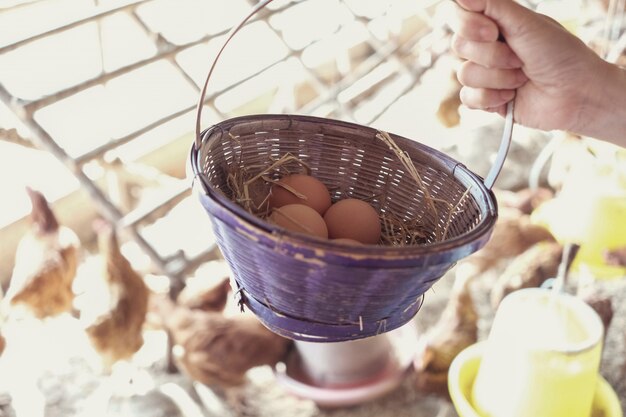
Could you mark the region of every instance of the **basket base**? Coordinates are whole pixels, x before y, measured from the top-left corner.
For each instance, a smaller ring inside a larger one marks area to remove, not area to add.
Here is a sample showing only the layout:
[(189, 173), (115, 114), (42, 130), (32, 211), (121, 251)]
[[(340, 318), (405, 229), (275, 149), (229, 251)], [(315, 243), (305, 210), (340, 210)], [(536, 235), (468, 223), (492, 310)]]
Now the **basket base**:
[(396, 329), (409, 322), (419, 311), (423, 303), (424, 295), (420, 296), (412, 305), (400, 313), (381, 321), (350, 324), (331, 324), (307, 321), (283, 315), (271, 309), (264, 304), (246, 294), (242, 294), (242, 303), (250, 309), (269, 330), (281, 336), (295, 340), (324, 343), (329, 342), (337, 342), (353, 340), (374, 336)]

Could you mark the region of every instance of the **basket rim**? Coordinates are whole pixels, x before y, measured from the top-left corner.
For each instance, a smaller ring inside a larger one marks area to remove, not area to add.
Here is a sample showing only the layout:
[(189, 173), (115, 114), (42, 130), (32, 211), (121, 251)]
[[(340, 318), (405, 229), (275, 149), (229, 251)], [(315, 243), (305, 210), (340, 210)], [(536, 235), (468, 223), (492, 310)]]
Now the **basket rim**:
[[(189, 164), (192, 187), (200, 184), (200, 192), (223, 210), (237, 217), (237, 220), (277, 241), (284, 243), (288, 242), (311, 245), (315, 249), (338, 252), (345, 255), (352, 254), (358, 256), (389, 258), (406, 258), (418, 255), (427, 255), (437, 252), (455, 252), (472, 243), (479, 244), (477, 250), (485, 244), (492, 231), (498, 215), (497, 201), (492, 191), (486, 187), (481, 177), (469, 170), (466, 166), (440, 151), (414, 140), (390, 133), (391, 138), (410, 141), (433, 156), (449, 168), (449, 174), (466, 186), (476, 186), (478, 191), (470, 194), (475, 197), (477, 193), (484, 197), (487, 210), (480, 222), (470, 231), (446, 240), (410, 246), (372, 245), (347, 245), (284, 229), (251, 214), (210, 185), (202, 171), (201, 153), (194, 141), (191, 147)], [(230, 118), (213, 125), (202, 132), (201, 146), (208, 146), (213, 132), (217, 129), (225, 131), (224, 126), (234, 125), (239, 122), (266, 119), (282, 119), (290, 122), (294, 120), (310, 122), (327, 123), (350, 129), (366, 129), (375, 134), (380, 130), (346, 121), (313, 116), (280, 114), (257, 114)]]

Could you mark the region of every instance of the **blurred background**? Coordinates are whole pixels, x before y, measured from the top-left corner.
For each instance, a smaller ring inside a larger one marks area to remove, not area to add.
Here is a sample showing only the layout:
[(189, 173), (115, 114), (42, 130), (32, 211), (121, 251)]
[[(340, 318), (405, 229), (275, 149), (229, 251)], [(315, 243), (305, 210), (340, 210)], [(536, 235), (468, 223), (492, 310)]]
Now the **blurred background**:
[[(90, 259), (98, 253), (93, 222), (101, 216), (118, 227), (121, 252), (154, 292), (168, 293), (194, 278), (228, 276), (215, 245), (209, 220), (192, 195), (186, 169), (200, 88), (212, 61), (226, 34), (256, 2), (252, 0), (0, 0), (0, 282), (5, 291), (14, 273), (17, 246), (30, 227), (27, 186), (44, 193), (61, 224), (75, 231), (85, 250), (78, 269), (85, 277), (92, 274)], [(297, 113), (347, 120), (414, 139), (452, 155), (480, 175), (486, 175), (497, 149), (503, 125), (501, 118), (460, 107), (455, 70), (458, 62), (450, 52), (450, 4), (440, 0), (276, 0), (249, 23), (228, 47), (210, 83), (203, 111), (202, 127), (236, 116), (257, 113)], [(529, 187), (560, 188), (571, 165), (587, 160), (589, 146), (623, 168), (624, 161), (589, 138), (578, 138), (563, 132), (547, 133), (516, 127), (513, 147), (497, 188), (513, 193)], [(528, 5), (556, 18), (606, 59), (626, 65), (624, 0), (543, 0)], [(26, 353), (58, 361), (52, 366), (42, 364), (35, 385), (44, 404), (45, 416), (77, 416), (86, 409), (81, 401), (98, 383), (100, 377), (70, 358), (83, 355), (66, 348), (74, 336), (66, 336), (63, 343)], [(454, 416), (454, 411), (446, 402), (404, 387), (385, 402), (355, 411), (356, 415)], [(326, 415), (312, 404), (294, 399), (272, 385), (272, 375), (260, 372), (246, 413), (276, 416), (285, 406), (292, 411), (288, 415)], [(138, 362), (154, 381), (176, 382), (185, 391), (191, 384), (185, 377), (168, 373), (168, 347), (164, 332), (148, 328)], [(177, 415), (186, 400), (178, 398), (170, 410), (156, 399), (116, 412), (120, 415)], [(419, 316), (424, 329), (433, 323), (444, 306), (451, 283), (442, 283)], [(195, 396), (187, 416), (220, 415)], [(15, 396), (0, 394), (0, 416), (14, 416)], [(0, 392), (14, 375), (0, 372)], [(61, 328), (70, 335), (73, 323)]]

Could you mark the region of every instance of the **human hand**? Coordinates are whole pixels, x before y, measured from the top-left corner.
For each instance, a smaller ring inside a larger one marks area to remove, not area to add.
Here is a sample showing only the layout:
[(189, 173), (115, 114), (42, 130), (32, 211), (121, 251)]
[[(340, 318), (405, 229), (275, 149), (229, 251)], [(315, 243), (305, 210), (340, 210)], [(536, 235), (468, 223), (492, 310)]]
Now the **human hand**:
[[(582, 134), (596, 134), (601, 138), (626, 142), (626, 130), (619, 131), (623, 127), (623, 122), (611, 120), (613, 132), (603, 132), (596, 125), (600, 123), (598, 112), (603, 109), (612, 112), (608, 103), (624, 105), (625, 100), (605, 94), (609, 90), (626, 86), (626, 75), (616, 67), (609, 64), (599, 57), (580, 40), (551, 18), (534, 12), (510, 0), (457, 0), (457, 9), (452, 48), (462, 58), (467, 60), (458, 71), (458, 79), (464, 86), (461, 92), (461, 101), (469, 107), (482, 109), (503, 114), (506, 102), (515, 99), (515, 122), (531, 127), (546, 130), (560, 129)], [(499, 35), (505, 42), (498, 41)]]

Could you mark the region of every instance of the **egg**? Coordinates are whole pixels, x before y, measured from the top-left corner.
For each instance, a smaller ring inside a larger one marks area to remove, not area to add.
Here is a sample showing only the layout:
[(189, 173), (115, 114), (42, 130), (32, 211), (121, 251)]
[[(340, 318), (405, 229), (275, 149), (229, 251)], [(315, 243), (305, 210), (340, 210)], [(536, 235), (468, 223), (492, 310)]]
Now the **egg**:
[(359, 246), (363, 244), (353, 239), (343, 238), (338, 238), (336, 239), (332, 239), (333, 242), (342, 244), (347, 245), (357, 245)]
[(330, 207), (323, 216), (327, 226), (329, 238), (334, 239), (352, 239), (364, 244), (375, 244), (379, 242), (381, 234), (381, 227), (379, 217), (375, 209), (369, 204), (361, 200), (355, 199), (345, 199), (337, 202)]
[(320, 181), (314, 177), (302, 174), (295, 174), (281, 178), (277, 183), (273, 184), (270, 191), (269, 204), (270, 208), (279, 208), (289, 204), (302, 204), (313, 208), (322, 216), (331, 205), (331, 200), (329, 192), (326, 186)]
[(291, 231), (302, 233), (322, 238), (328, 238), (328, 230), (325, 221), (317, 211), (310, 207), (302, 204), (289, 204), (278, 208), (274, 209), (269, 218), (270, 221), (278, 226), (282, 227)]

